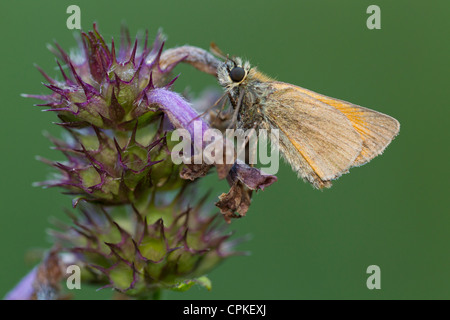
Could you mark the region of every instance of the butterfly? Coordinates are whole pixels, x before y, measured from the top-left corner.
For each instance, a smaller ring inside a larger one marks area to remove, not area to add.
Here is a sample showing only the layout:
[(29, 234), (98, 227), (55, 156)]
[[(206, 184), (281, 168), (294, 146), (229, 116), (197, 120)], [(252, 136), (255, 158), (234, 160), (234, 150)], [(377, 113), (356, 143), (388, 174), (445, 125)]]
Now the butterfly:
[(234, 110), (231, 123), (237, 128), (279, 130), (278, 148), (286, 160), (300, 177), (318, 189), (329, 188), (335, 179), (348, 172), (350, 168), (363, 165), (382, 153), (399, 132), (400, 124), (396, 119), (385, 114), (341, 100), (333, 98), (290, 84), (276, 81), (260, 72), (248, 62), (238, 57), (234, 58), (227, 57), (217, 68), (217, 78), (220, 85), (224, 87)]

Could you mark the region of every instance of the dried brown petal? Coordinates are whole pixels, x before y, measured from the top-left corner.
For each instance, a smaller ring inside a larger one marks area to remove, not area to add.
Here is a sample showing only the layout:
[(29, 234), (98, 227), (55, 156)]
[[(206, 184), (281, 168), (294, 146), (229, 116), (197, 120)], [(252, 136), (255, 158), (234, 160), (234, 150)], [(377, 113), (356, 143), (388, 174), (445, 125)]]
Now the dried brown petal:
[(225, 164), (216, 164), (216, 168), (219, 179), (223, 179), (227, 177), (229, 175), (230, 171), (233, 166), (233, 164), (227, 164), (223, 163)]
[(192, 181), (200, 177), (204, 176), (208, 173), (212, 166), (204, 163), (200, 164), (186, 164), (180, 172), (180, 177), (183, 179), (188, 180), (192, 180)]
[(249, 189), (254, 190), (262, 190), (277, 181), (277, 177), (273, 175), (269, 175), (257, 168), (252, 167), (242, 162), (236, 162), (229, 172), (229, 178), (231, 181), (233, 183), (238, 180), (245, 184)]
[(251, 202), (251, 190), (245, 187), (241, 182), (237, 181), (236, 183), (232, 185), (228, 193), (224, 193), (219, 196), (219, 201), (215, 205), (219, 208), (221, 212), (224, 216), (225, 220), (229, 223), (231, 222), (231, 218), (239, 218), (244, 216), (248, 210)]

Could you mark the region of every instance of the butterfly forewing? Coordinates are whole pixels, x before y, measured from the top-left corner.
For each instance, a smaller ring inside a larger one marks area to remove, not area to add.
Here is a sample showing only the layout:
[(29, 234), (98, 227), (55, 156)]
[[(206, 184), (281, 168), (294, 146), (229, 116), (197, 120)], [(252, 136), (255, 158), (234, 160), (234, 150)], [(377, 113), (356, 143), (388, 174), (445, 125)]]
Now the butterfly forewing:
[(362, 151), (362, 140), (360, 134), (356, 131), (351, 122), (344, 114), (335, 108), (302, 92), (295, 86), (282, 83), (275, 82), (268, 84), (274, 89), (264, 104), (263, 112), (270, 127), (274, 129), (279, 129), (280, 135), (280, 149), (286, 159), (302, 178), (319, 188), (331, 186), (330, 180), (336, 179), (350, 168)]
[(298, 90), (317, 100), (327, 104), (335, 108), (344, 114), (350, 121), (355, 129), (360, 135), (363, 142), (363, 146), (360, 154), (356, 159), (352, 166), (359, 166), (368, 162), (378, 155), (382, 153), (392, 140), (398, 134), (400, 127), (399, 121), (389, 116), (373, 110), (366, 108), (341, 100), (328, 97), (300, 87), (295, 86)]

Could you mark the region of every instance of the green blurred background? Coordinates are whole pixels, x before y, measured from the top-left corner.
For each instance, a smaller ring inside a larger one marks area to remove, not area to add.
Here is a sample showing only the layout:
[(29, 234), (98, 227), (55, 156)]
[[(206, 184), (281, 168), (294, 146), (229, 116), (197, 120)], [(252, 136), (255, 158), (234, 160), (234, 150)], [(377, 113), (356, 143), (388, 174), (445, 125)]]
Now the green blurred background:
[[(449, 59), (450, 1), (377, 0), (313, 1), (174, 1), (41, 1), (1, 2), (0, 7), (1, 156), (0, 215), (0, 297), (4, 296), (32, 267), (33, 248), (48, 248), (50, 243), (45, 230), (51, 227), (51, 217), (64, 217), (63, 208), (70, 208), (70, 198), (53, 189), (48, 190), (32, 187), (32, 182), (44, 180), (52, 170), (34, 159), (36, 155), (61, 160), (62, 155), (49, 149), (50, 143), (41, 133), (46, 130), (58, 136), (60, 129), (50, 123), (56, 119), (54, 114), (41, 112), (33, 100), (21, 98), (20, 93), (47, 93), (42, 77), (32, 65), (36, 62), (53, 77), (58, 74), (54, 57), (45, 47), (55, 39), (66, 49), (75, 47), (74, 32), (66, 28), (66, 8), (72, 4), (80, 5), (82, 29), (89, 30), (95, 20), (105, 38), (118, 37), (121, 22), (126, 22), (133, 36), (137, 31), (148, 29), (151, 36), (161, 27), (168, 36), (167, 48), (188, 43), (207, 49), (212, 40), (229, 53), (246, 57), (268, 75), (321, 93), (375, 109), (397, 118), (401, 124), (400, 134), (382, 156), (336, 181), (332, 189), (321, 192), (300, 181), (282, 161), (277, 183), (254, 197), (253, 205), (245, 218), (233, 222), (229, 228), (239, 236), (250, 235), (251, 239), (239, 248), (252, 252), (250, 256), (230, 258), (209, 274), (214, 284), (211, 292), (195, 287), (185, 293), (167, 293), (165, 298), (174, 299), (450, 299), (450, 224), (449, 207), (445, 194), (449, 195), (449, 98)], [(180, 66), (175, 70), (182, 73), (176, 88), (180, 92), (187, 86), (196, 94), (210, 86), (218, 88), (213, 77), (199, 73), (188, 66)], [(371, 3), (381, 6), (381, 30), (368, 30), (366, 9)], [(368, 290), (366, 268), (374, 264), (381, 267), (381, 290)], [(83, 288), (79, 297), (88, 299), (107, 298), (110, 292)], [(226, 190), (223, 182), (218, 185), (216, 175), (210, 175), (205, 186), (214, 187), (214, 197)]]

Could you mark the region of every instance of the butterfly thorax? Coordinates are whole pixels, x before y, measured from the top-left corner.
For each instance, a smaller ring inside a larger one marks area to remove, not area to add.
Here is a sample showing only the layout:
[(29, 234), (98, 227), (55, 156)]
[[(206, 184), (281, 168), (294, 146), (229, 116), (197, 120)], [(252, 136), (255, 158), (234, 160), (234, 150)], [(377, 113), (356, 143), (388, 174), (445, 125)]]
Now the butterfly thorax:
[(234, 110), (238, 106), (240, 94), (243, 94), (242, 102), (239, 108), (239, 112), (237, 122), (237, 128), (246, 129), (258, 129), (264, 127), (264, 115), (263, 110), (267, 97), (273, 90), (270, 86), (268, 80), (271, 79), (258, 72), (255, 68), (251, 69), (246, 78), (240, 85), (234, 87), (229, 90), (229, 97)]
[(273, 90), (270, 85), (273, 80), (258, 71), (256, 67), (251, 67), (249, 62), (238, 58), (228, 60), (219, 65), (217, 72), (217, 76), (220, 84), (225, 88), (228, 94), (233, 110), (239, 109), (236, 127), (244, 129), (261, 128), (264, 121), (263, 109), (267, 98)]

